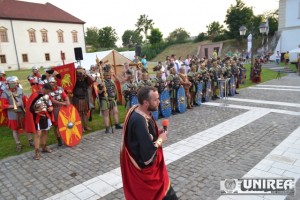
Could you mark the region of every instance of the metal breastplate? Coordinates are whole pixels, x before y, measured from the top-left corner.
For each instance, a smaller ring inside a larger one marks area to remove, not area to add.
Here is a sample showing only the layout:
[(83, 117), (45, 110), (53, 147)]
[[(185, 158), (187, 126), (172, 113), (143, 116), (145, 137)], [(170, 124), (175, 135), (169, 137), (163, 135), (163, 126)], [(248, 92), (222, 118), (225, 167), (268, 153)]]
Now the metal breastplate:
[(237, 75), (238, 73), (238, 68), (239, 67), (236, 66), (232, 67), (232, 73), (233, 75)]
[(140, 86), (151, 86), (151, 83), (147, 80), (143, 80), (140, 82)]
[(157, 82), (158, 86), (156, 85), (155, 87), (157, 88), (159, 93), (162, 93), (164, 91), (165, 87), (165, 82), (160, 78), (155, 78), (156, 80), (156, 84)]
[(190, 72), (190, 74), (188, 76), (189, 81), (193, 84), (196, 84), (197, 82), (197, 74), (194, 72)]
[(63, 89), (60, 87), (58, 87), (58, 89), (50, 93), (50, 96), (54, 98), (56, 100), (62, 102), (63, 101), (62, 97)]
[(110, 79), (109, 81), (105, 80), (105, 83), (106, 91), (108, 95), (108, 97), (115, 97), (116, 95), (115, 87), (112, 81)]
[(214, 75), (211, 77), (213, 80), (217, 80), (218, 78), (218, 74), (217, 69), (213, 68), (211, 68), (211, 73)]
[(29, 81), (32, 81), (32, 83), (39, 83), (40, 79), (40, 77), (36, 76), (32, 74), (33, 75), (29, 75), (28, 78)]
[(23, 100), (23, 92), (21, 88), (17, 88), (17, 90), (13, 92), (11, 90), (7, 89), (4, 90), (4, 91), (6, 94), (8, 98), (7, 100), (8, 100), (10, 105), (14, 105), (14, 101), (16, 103), (20, 102), (21, 104), (21, 106), (18, 106), (16, 111), (15, 109), (14, 112), (22, 112), (24, 107)]
[(174, 76), (173, 78), (173, 82), (174, 82), (173, 88), (176, 89), (180, 87), (180, 78), (178, 76)]
[(42, 111), (46, 112), (47, 110), (47, 105), (51, 104), (49, 103), (50, 99), (49, 101), (49, 96), (47, 95), (43, 95), (45, 96), (41, 96), (35, 103), (34, 106), (34, 110), (38, 112), (42, 112)]

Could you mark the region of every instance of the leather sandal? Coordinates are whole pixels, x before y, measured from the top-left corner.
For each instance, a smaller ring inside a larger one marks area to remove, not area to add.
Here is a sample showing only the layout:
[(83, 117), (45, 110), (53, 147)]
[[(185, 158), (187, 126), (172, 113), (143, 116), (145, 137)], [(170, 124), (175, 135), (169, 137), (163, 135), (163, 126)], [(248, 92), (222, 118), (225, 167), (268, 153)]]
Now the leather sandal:
[(53, 151), (45, 145), (42, 147), (42, 152), (45, 153), (50, 153)]
[(35, 154), (33, 158), (35, 160), (40, 160), (40, 154), (39, 149), (35, 149)]

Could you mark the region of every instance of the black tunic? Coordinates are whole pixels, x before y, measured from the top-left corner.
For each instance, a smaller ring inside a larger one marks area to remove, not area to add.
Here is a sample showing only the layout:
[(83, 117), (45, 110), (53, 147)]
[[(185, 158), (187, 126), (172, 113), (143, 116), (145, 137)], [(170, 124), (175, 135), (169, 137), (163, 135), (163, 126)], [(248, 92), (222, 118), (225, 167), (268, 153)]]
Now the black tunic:
[[(134, 111), (133, 111), (128, 122), (127, 126), (127, 130), (128, 132), (126, 140), (128, 144), (128, 149), (130, 153), (139, 166), (139, 167), (144, 168), (151, 165), (155, 159), (156, 157), (156, 152), (157, 148), (154, 146), (153, 142), (157, 140), (158, 134), (159, 133), (156, 133), (155, 125), (155, 121), (151, 119), (148, 120), (148, 122), (149, 130), (147, 126), (147, 121), (143, 116), (138, 113)], [(144, 163), (146, 162), (147, 164)]]

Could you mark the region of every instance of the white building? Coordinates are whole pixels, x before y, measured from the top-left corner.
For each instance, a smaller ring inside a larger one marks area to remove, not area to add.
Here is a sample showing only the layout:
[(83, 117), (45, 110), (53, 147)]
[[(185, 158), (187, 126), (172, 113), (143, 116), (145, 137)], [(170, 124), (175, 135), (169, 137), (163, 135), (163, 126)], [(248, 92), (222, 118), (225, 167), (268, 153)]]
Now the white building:
[(62, 57), (65, 57), (65, 63), (73, 62), (75, 60), (74, 51), (74, 47), (81, 47), (84, 54), (85, 51), (84, 30), (84, 22), (77, 18), (49, 3), (43, 4), (25, 2), (13, 0), (0, 0), (0, 69), (7, 70), (13, 70), (29, 68), (33, 66), (42, 66), (46, 67), (55, 66), (62, 64)]
[[(275, 53), (278, 51), (282, 53), (284, 53), (293, 49), (299, 48), (300, 46), (300, 0), (280, 0), (279, 3), (279, 21), (278, 30), (280, 35), (280, 39), (278, 41), (276, 48), (274, 52)], [(296, 53), (292, 54), (291, 52), (290, 57), (290, 61), (296, 61), (297, 55)], [(273, 54), (271, 57), (272, 60), (276, 60)]]

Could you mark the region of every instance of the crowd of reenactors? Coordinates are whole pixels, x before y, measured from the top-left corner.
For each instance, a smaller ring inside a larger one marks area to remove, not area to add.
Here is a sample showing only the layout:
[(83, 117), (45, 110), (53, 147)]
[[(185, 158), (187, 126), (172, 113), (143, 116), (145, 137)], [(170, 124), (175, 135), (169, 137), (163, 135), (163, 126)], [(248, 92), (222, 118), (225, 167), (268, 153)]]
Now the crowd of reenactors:
[[(40, 160), (40, 147), (42, 152), (50, 153), (52, 150), (46, 146), (48, 131), (53, 125), (55, 135), (59, 146), (63, 145), (58, 126), (58, 114), (61, 107), (73, 104), (77, 110), (81, 119), (82, 127), (83, 132), (91, 130), (87, 122), (92, 120), (92, 112), (95, 110), (97, 101), (104, 120), (105, 129), (105, 133), (109, 133), (115, 129), (123, 129), (119, 122), (117, 102), (119, 93), (123, 95), (123, 102), (127, 110), (133, 105), (138, 103), (137, 97), (137, 93), (140, 88), (146, 86), (155, 86), (162, 97), (160, 109), (156, 114), (156, 118), (161, 117), (167, 117), (171, 114), (175, 114), (182, 111), (181, 107), (183, 102), (185, 108), (190, 109), (207, 101), (219, 99), (220, 97), (238, 94), (236, 90), (245, 77), (245, 70), (241, 59), (233, 58), (216, 58), (212, 59), (200, 58), (196, 56), (188, 56), (182, 60), (177, 60), (175, 55), (166, 56), (166, 62), (160, 62), (153, 69), (156, 77), (150, 78), (148, 70), (137, 60), (134, 64), (124, 63), (122, 73), (116, 75), (113, 69), (114, 67), (106, 62), (98, 61), (87, 70), (80, 66), (76, 67), (76, 82), (72, 94), (65, 92), (60, 83), (61, 77), (59, 73), (52, 69), (45, 69), (44, 74), (41, 75), (37, 67), (32, 67), (32, 74), (28, 75), (28, 80), (31, 86), (32, 93), (28, 100), (25, 95), (17, 77), (15, 76), (6, 77), (4, 70), (0, 72), (0, 85), (1, 107), (2, 111), (7, 109), (6, 124), (12, 131), (16, 144), (16, 151), (19, 152), (23, 149), (19, 139), (19, 133), (25, 132), (28, 139), (29, 145), (35, 148), (35, 152), (34, 159)], [(118, 91), (115, 81), (118, 81), (121, 85)], [(36, 133), (34, 136), (34, 143), (30, 133)], [(184, 96), (178, 97), (179, 90)], [(226, 83), (220, 87), (221, 82)], [(229, 82), (231, 78), (235, 82)], [(169, 108), (170, 114), (166, 114)], [(5, 112), (0, 112), (2, 116)], [(233, 87), (234, 94), (231, 92)]]
[[(184, 100), (186, 108), (189, 109), (211, 100), (215, 100), (221, 98), (217, 95), (226, 96), (232, 96), (239, 93), (235, 90), (239, 88), (239, 84), (244, 81), (246, 72), (241, 59), (227, 57), (223, 59), (218, 58), (214, 59), (209, 59), (187, 56), (185, 60), (177, 60), (175, 54), (167, 57), (165, 63), (160, 62), (153, 69), (156, 75), (150, 79), (147, 70), (137, 66), (128, 67), (124, 68), (123, 78), (124, 82), (122, 89), (122, 93), (126, 100), (126, 108), (128, 109), (137, 102), (134, 98), (135, 98), (139, 88), (148, 85), (157, 87), (160, 94), (166, 91), (169, 93), (171, 113), (176, 115), (179, 111), (178, 105), (182, 99), (178, 99), (178, 90), (184, 90)], [(223, 83), (222, 94), (220, 91), (220, 83)]]

